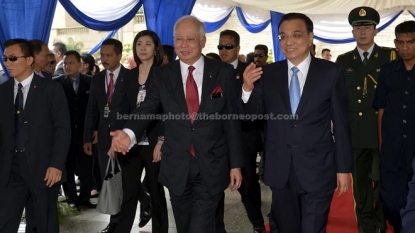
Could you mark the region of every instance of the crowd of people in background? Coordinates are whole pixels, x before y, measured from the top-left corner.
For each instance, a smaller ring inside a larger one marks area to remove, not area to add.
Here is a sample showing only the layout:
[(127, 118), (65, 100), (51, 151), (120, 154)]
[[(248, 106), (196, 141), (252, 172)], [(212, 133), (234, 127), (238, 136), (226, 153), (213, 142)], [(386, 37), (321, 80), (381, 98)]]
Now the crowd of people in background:
[[(157, 34), (149, 30), (140, 31), (134, 38), (132, 54), (123, 59), (123, 43), (115, 38), (103, 41), (98, 59), (89, 54), (67, 49), (63, 42), (54, 43), (52, 50), (41, 40), (10, 39), (4, 45), (3, 61), (12, 79), (0, 74), (0, 110), (0, 116), (0, 232), (16, 232), (24, 208), (26, 215), (26, 232), (59, 232), (56, 197), (63, 195), (68, 206), (79, 211), (97, 206), (91, 199), (99, 194), (110, 158), (116, 158), (122, 170), (123, 198), (120, 212), (110, 216), (109, 224), (100, 233), (130, 233), (138, 206), (140, 210), (138, 227), (143, 227), (152, 219), (152, 233), (168, 233), (169, 225), (165, 186), (168, 190), (178, 233), (226, 233), (224, 218), (225, 189), (238, 190), (252, 228), (246, 232), (265, 233), (265, 221), (261, 208), (260, 179), (272, 189), (272, 207), (268, 214), (271, 233), (324, 233), (334, 192), (344, 194), (352, 182), (358, 233), (386, 233), (388, 221), (395, 233), (415, 233), (415, 68), (415, 21), (406, 21), (395, 27), (395, 48), (380, 47), (374, 42), (380, 17), (376, 10), (368, 7), (357, 7), (350, 12), (348, 19), (357, 45), (354, 49), (339, 56), (333, 63), (330, 48), (321, 49), (321, 58), (316, 58), (312, 20), (302, 13), (290, 13), (283, 16), (278, 26), (280, 46), (286, 60), (270, 62), (268, 46), (258, 43), (250, 54), (240, 54), (241, 39), (237, 31), (226, 29), (219, 34), (217, 52), (202, 53), (206, 40), (204, 24), (192, 16), (183, 16), (174, 25), (174, 45), (163, 45)], [(277, 114), (291, 116), (290, 120), (273, 120), (199, 119), (195, 113), (212, 114)], [(186, 115), (190, 117), (163, 121), (151, 119), (119, 119), (120, 115), (150, 116), (163, 114)]]

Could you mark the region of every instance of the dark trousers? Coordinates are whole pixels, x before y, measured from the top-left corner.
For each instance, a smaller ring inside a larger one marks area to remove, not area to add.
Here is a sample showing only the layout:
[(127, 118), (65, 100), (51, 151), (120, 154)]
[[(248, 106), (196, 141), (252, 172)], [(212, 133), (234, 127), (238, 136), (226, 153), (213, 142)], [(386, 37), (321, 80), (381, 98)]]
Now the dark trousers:
[(92, 170), (93, 176), (93, 182), (92, 180), (93, 187), (91, 188), (98, 190), (96, 191), (100, 191), (102, 184), (103, 181), (102, 180), (100, 168), (99, 163), (99, 156), (97, 144), (93, 144), (92, 146), (92, 150), (93, 156), (92, 154), (93, 162), (93, 172)]
[(383, 203), (383, 208), (385, 216), (389, 223), (393, 228), (395, 233), (400, 233), (402, 223), (401, 219), (400, 210), (405, 207), (408, 193), (409, 191), (408, 183), (412, 180), (413, 173), (408, 173), (406, 163), (402, 162), (400, 167), (397, 172), (387, 170), (386, 168), (381, 168), (381, 190), (380, 190)]
[[(73, 141), (70, 146), (65, 166), (67, 174), (67, 181), (62, 184), (65, 194), (69, 200), (77, 202), (82, 203), (89, 201), (90, 193), (92, 189), (93, 173), (93, 160), (92, 156), (86, 155), (83, 151), (83, 146), (82, 142)], [(80, 193), (78, 198), (77, 193), (75, 178), (75, 171), (79, 171), (80, 189)]]
[[(51, 188), (47, 188), (45, 182), (45, 188), (40, 189), (34, 186), (30, 172), (30, 166), (27, 161), (26, 157), (26, 153), (15, 153), (14, 156), (8, 184), (4, 187), (0, 187), (0, 232), (17, 232), (18, 230), (24, 207), (27, 206), (30, 208), (27, 217), (30, 222), (33, 229), (27, 229), (27, 232), (58, 233), (59, 231), (59, 227), (57, 207), (57, 200), (59, 185), (56, 185)], [(28, 204), (29, 199), (32, 201)]]
[(223, 192), (213, 195), (209, 194), (200, 174), (198, 166), (194, 158), (190, 159), (189, 173), (184, 193), (180, 196), (175, 195), (173, 192), (170, 192), (171, 203), (176, 224), (177, 233), (210, 233), (215, 232), (216, 227), (215, 222), (216, 211), (219, 201), (223, 197)]
[(353, 149), (354, 157), (353, 186), (353, 193), (355, 204), (355, 209), (359, 232), (364, 233), (370, 233), (374, 231), (375, 227), (386, 230), (386, 224), (383, 212), (382, 203), (380, 197), (380, 184), (379, 161), (379, 153), (377, 148), (372, 149)]
[(151, 197), (152, 215), (152, 232), (163, 233), (168, 233), (168, 215), (164, 189), (162, 185), (158, 181), (158, 176), (160, 167), (160, 163), (153, 163), (153, 149), (149, 146), (139, 146), (132, 149), (126, 156), (120, 155), (118, 157), (122, 171), (123, 193), (123, 202), (121, 208), (119, 223), (117, 225), (115, 232), (119, 233), (130, 232), (135, 218), (138, 201), (144, 206), (148, 206), (150, 199), (144, 191), (142, 186), (141, 179), (143, 168), (145, 168), (146, 172), (148, 188)]
[(279, 189), (271, 187), (272, 191), (272, 203), (270, 217), (276, 225), (271, 226), (271, 233), (325, 233), (330, 206), (333, 196), (334, 190), (325, 191), (314, 193), (310, 193), (303, 189), (299, 183), (295, 172), (293, 166), (291, 166), (288, 182), (283, 189)]
[[(244, 152), (245, 164), (245, 168), (242, 169), (243, 177), (242, 184), (238, 190), (241, 196), (242, 202), (244, 205), (248, 218), (253, 226), (253, 227), (258, 228), (264, 228), (264, 220), (261, 209), (261, 191), (259, 181), (259, 177), (256, 171), (256, 164), (257, 152)], [(216, 231), (220, 233), (225, 232), (224, 219), (224, 196), (220, 201), (218, 206), (217, 213), (217, 224)]]

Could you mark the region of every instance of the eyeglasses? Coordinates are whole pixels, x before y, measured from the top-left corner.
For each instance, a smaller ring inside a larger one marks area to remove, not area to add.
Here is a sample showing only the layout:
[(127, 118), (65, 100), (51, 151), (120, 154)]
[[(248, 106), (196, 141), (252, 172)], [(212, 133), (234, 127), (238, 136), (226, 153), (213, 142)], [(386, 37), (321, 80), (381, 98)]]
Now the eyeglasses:
[(51, 61), (50, 60), (48, 64), (53, 65), (57, 62), (54, 60)]
[(237, 46), (229, 44), (224, 45), (220, 44), (217, 46), (218, 50), (224, 50), (222, 49), (230, 50), (235, 48)]
[(309, 34), (309, 31), (305, 31), (301, 32), (300, 31), (296, 31), (294, 32), (290, 35), (286, 34), (279, 34), (278, 38), (280, 42), (281, 41), (284, 41), (290, 38), (296, 40), (300, 39), (305, 33)]
[(191, 44), (195, 43), (198, 39), (196, 38), (192, 38), (194, 37), (189, 38), (175, 37), (174, 39), (175, 43), (179, 44), (182, 43), (187, 42), (185, 43)]
[(7, 62), (7, 60), (11, 60), (9, 61), (13, 62), (17, 61), (18, 58), (25, 58), (28, 56), (16, 56), (10, 55), (12, 56), (3, 56), (2, 59), (4, 62)]
[(252, 56), (262, 58), (266, 55), (262, 54), (255, 54)]

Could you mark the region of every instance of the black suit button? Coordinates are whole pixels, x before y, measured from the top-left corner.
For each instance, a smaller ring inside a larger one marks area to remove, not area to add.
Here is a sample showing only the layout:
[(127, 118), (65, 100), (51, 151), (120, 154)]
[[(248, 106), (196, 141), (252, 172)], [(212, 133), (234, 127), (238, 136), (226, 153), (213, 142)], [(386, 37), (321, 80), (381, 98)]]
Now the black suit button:
[(296, 124), (292, 124), (291, 127), (292, 128), (296, 127), (297, 125)]
[(291, 145), (289, 144), (286, 145), (288, 146), (286, 147), (291, 148)]
[(195, 130), (192, 126), (190, 129), (190, 131), (194, 131)]

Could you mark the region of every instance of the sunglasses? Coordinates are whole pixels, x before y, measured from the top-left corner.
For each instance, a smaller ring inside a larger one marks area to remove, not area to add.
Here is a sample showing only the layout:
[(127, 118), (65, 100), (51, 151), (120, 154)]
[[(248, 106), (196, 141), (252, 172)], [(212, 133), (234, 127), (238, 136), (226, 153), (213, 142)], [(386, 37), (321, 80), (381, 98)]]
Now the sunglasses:
[(262, 58), (266, 55), (262, 54), (255, 54), (252, 56)]
[(12, 62), (18, 61), (16, 60), (19, 58), (25, 58), (28, 56), (16, 56), (10, 55), (12, 56), (3, 56), (2, 59), (5, 63), (6, 62), (9, 60)]
[(50, 65), (53, 65), (57, 62), (54, 60), (50, 61), (49, 62)]
[(235, 48), (237, 46), (229, 44), (224, 45), (220, 44), (217, 46), (218, 50), (224, 50), (222, 49), (230, 50)]

